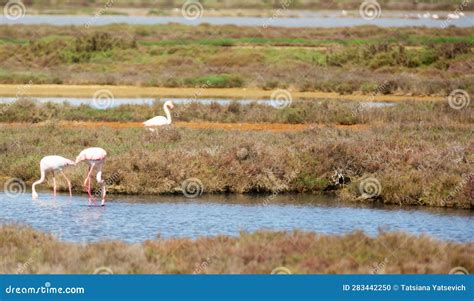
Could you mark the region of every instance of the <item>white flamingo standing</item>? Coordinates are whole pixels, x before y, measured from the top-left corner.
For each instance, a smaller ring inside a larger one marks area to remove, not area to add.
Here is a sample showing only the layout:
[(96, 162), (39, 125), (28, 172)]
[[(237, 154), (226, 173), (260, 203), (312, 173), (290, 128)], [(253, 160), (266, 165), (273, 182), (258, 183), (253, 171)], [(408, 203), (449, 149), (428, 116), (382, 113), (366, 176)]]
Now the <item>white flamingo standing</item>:
[(70, 197), (72, 196), (71, 183), (62, 170), (67, 167), (77, 165), (74, 161), (60, 156), (54, 155), (46, 156), (41, 159), (40, 164), (40, 168), (41, 176), (39, 180), (33, 183), (32, 188), (32, 199), (38, 199), (38, 194), (36, 191), (35, 186), (45, 181), (46, 173), (47, 172), (51, 171), (53, 175), (53, 194), (56, 198), (56, 185), (55, 172), (60, 172), (66, 180), (68, 184), (69, 191)]
[(456, 13), (452, 14), (454, 13), (450, 13), (447, 15), (448, 19), (460, 19), (460, 15)]
[[(162, 116), (157, 116), (148, 120), (144, 122), (143, 123), (144, 126), (148, 128), (162, 126), (166, 125), (170, 125), (172, 121), (171, 116), (169, 109), (173, 109), (174, 107), (173, 103), (170, 101), (166, 101), (163, 106), (164, 112), (165, 110), (166, 117)], [(155, 130), (153, 129), (149, 129), (153, 131)]]
[(77, 157), (75, 163), (79, 163), (82, 161), (86, 161), (89, 166), (88, 174), (84, 181), (84, 186), (88, 192), (89, 200), (89, 204), (91, 204), (93, 200), (95, 204), (95, 199), (92, 195), (91, 190), (91, 177), (94, 167), (97, 171), (96, 178), (97, 182), (101, 185), (101, 206), (105, 206), (105, 201), (106, 191), (105, 182), (102, 178), (102, 170), (107, 154), (105, 150), (101, 148), (97, 147), (92, 147), (83, 150)]

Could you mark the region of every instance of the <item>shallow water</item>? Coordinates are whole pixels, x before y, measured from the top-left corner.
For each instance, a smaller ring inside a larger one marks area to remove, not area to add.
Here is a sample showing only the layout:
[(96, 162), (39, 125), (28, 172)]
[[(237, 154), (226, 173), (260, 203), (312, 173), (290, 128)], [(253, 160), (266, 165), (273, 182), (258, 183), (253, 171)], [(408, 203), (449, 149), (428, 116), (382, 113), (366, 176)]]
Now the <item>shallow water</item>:
[[(100, 109), (108, 109), (118, 107), (122, 105), (153, 105), (156, 100), (153, 98), (114, 98), (113, 100), (102, 102), (96, 102), (91, 98), (52, 97), (35, 97), (30, 99), (39, 103), (53, 103), (60, 104), (67, 103), (73, 106), (87, 105), (93, 108)], [(194, 103), (208, 105), (215, 103), (222, 105), (228, 105), (232, 103), (238, 103), (244, 105), (248, 105), (254, 103), (278, 108), (282, 107), (282, 103), (276, 100), (266, 99), (261, 99), (257, 100), (253, 99), (242, 99), (236, 100), (216, 98), (174, 98), (166, 97), (166, 100), (171, 100), (174, 104), (179, 105)], [(373, 108), (388, 107), (396, 105), (396, 103), (388, 102), (357, 102), (365, 108)], [(0, 104), (6, 104), (15, 102), (18, 99), (14, 97), (0, 97)], [(297, 102), (312, 102), (312, 100), (298, 100)]]
[[(435, 28), (442, 28), (446, 22), (446, 18), (435, 19), (413, 18), (413, 14), (400, 14), (392, 18), (387, 18), (383, 16), (374, 20), (366, 20), (359, 16), (353, 17), (342, 17), (333, 13), (327, 13), (323, 14), (313, 14), (309, 16), (294, 18), (245, 17), (208, 17), (204, 16), (195, 20), (189, 20), (180, 16), (123, 16), (103, 15), (99, 17), (89, 16), (39, 15), (27, 15), (15, 20), (9, 20), (4, 16), (0, 16), (0, 24), (45, 24), (61, 26), (66, 25), (77, 25), (87, 27), (92, 26), (112, 24), (117, 23), (146, 25), (176, 23), (190, 25), (197, 25), (205, 23), (216, 25), (258, 26), (263, 28), (268, 26), (281, 27), (310, 27), (314, 28), (318, 27), (329, 28), (348, 27), (366, 25), (374, 25), (384, 27), (400, 27), (421, 26)], [(474, 26), (474, 17), (471, 13), (458, 19), (453, 19), (449, 21), (448, 25), (460, 27), (470, 27)]]
[(36, 229), (53, 234), (62, 240), (78, 242), (85, 242), (114, 239), (130, 242), (138, 242), (156, 238), (158, 234), (163, 238), (182, 237), (196, 238), (204, 236), (227, 235), (238, 235), (240, 231), (275, 230), (290, 231), (295, 229), (330, 234), (342, 234), (357, 230), (362, 230), (369, 235), (377, 235), (378, 229), (403, 231), (415, 234), (426, 234), (440, 239), (465, 242), (474, 242), (474, 214), (467, 210), (401, 209), (397, 207), (372, 207), (357, 205), (342, 204), (333, 199), (321, 196), (309, 195), (284, 195), (273, 198), (250, 196), (206, 196), (198, 200), (172, 196), (133, 197), (112, 196), (106, 207), (88, 207), (86, 195), (69, 197), (62, 194), (53, 200), (50, 191), (40, 192), (40, 199), (33, 201), (29, 192), (13, 198), (0, 192), (0, 223), (16, 223), (29, 225)]

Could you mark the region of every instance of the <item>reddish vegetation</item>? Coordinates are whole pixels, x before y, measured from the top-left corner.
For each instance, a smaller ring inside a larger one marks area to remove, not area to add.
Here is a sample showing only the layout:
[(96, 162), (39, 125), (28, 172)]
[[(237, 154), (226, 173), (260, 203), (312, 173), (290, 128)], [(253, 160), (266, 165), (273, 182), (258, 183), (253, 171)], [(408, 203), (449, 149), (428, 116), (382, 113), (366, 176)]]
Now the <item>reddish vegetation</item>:
[(472, 255), (474, 251), (474, 244), (465, 244), (442, 242), (423, 236), (419, 237), (398, 233), (380, 233), (375, 239), (358, 232), (342, 236), (332, 236), (298, 232), (289, 233), (273, 232), (241, 233), (239, 237), (218, 236), (194, 240), (186, 239), (157, 239), (138, 244), (128, 244), (116, 241), (111, 241), (84, 245), (60, 242), (49, 235), (39, 233), (30, 229), (3, 225), (0, 229), (0, 273), (92, 273), (99, 268), (107, 268), (117, 274), (160, 273), (202, 273), (213, 274), (236, 273), (255, 273), (268, 274), (278, 267), (285, 267), (292, 273), (431, 273), (448, 274), (454, 267), (462, 267), (470, 271), (474, 270)]

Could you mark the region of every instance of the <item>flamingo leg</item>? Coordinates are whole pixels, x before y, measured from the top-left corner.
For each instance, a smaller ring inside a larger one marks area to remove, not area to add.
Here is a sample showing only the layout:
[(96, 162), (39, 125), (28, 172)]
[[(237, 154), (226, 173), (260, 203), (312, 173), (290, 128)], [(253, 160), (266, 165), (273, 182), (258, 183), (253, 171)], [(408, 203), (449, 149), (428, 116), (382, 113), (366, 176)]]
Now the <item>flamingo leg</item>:
[(52, 175), (53, 173), (53, 197), (56, 198), (56, 183), (55, 176), (55, 172), (53, 171)]
[(85, 179), (83, 185), (85, 187), (87, 187), (87, 181), (88, 181), (91, 170), (91, 166), (89, 166), (88, 170), (88, 174)]
[(84, 184), (85, 186), (87, 182), (87, 190), (89, 198), (89, 203), (90, 205), (93, 200), (95, 203), (95, 200), (92, 195), (91, 190), (91, 178), (90, 178), (95, 164), (91, 164), (88, 174), (85, 181), (84, 180)]
[(89, 200), (89, 204), (91, 204), (91, 201), (94, 200), (94, 199), (91, 193), (91, 180), (89, 179), (88, 181), (88, 185), (87, 190), (89, 199), (87, 200)]
[(89, 179), (89, 175), (91, 168), (89, 165), (88, 174), (85, 179), (83, 184), (84, 188), (88, 193), (89, 194), (88, 184), (90, 177)]
[(72, 189), (70, 180), (67, 178), (63, 171), (61, 171), (61, 173), (65, 179), (68, 185), (69, 190), (69, 194), (71, 198), (72, 196)]

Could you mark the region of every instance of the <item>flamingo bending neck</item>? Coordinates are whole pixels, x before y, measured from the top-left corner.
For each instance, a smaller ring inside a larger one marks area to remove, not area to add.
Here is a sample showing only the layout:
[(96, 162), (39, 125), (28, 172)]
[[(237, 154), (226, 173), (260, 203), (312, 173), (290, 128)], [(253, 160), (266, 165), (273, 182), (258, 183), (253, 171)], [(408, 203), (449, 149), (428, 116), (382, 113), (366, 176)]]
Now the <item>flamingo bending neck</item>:
[(172, 121), (170, 112), (168, 107), (169, 103), (167, 102), (166, 102), (163, 107), (163, 108), (165, 112), (166, 117), (169, 125), (170, 124), (171, 124)]
[(36, 191), (35, 186), (42, 183), (45, 179), (45, 172), (42, 168), (41, 170), (41, 176), (39, 180), (33, 183), (32, 188), (32, 197), (33, 199), (37, 199), (38, 197), (38, 193)]

